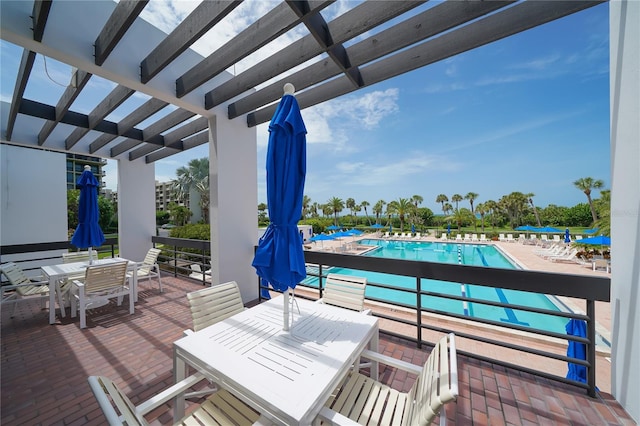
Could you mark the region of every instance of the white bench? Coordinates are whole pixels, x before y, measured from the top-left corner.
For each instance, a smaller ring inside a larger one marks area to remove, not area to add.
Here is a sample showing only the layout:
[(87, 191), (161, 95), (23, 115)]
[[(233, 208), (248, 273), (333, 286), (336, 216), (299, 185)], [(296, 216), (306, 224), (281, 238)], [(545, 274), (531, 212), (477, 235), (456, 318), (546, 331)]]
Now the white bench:
[(409, 392), (400, 392), (374, 379), (352, 370), (347, 377), (325, 405), (319, 415), (319, 419), (330, 424), (341, 425), (373, 424), (386, 425), (428, 425), (440, 412), (440, 425), (446, 424), (446, 415), (442, 407), (449, 402), (455, 401), (458, 395), (457, 357), (454, 340), (454, 333), (449, 333), (436, 344), (423, 367), (367, 350), (363, 351), (362, 356), (417, 375), (417, 379)]

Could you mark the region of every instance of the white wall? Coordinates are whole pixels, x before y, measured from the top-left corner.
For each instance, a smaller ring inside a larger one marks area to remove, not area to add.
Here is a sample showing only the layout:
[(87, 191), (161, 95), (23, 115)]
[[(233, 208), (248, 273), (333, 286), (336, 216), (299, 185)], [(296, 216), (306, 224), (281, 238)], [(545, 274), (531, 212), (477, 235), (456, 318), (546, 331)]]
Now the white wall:
[[(67, 230), (68, 226), (67, 212), (66, 165), (66, 154), (2, 144), (0, 150), (0, 242), (1, 246), (21, 244), (64, 241), (68, 240)], [(7, 255), (2, 257), (1, 262), (26, 259), (41, 256), (37, 253), (25, 255)], [(24, 268), (32, 267), (27, 263), (23, 263)], [(44, 256), (52, 256), (56, 254), (45, 254)]]
[(209, 145), (210, 177), (210, 212), (212, 263), (212, 285), (233, 280), (238, 283), (244, 303), (258, 298), (257, 274), (251, 264), (253, 260), (254, 247), (257, 243), (257, 160), (256, 127), (248, 128), (244, 119), (229, 121), (223, 112), (210, 120), (210, 141)]
[(120, 256), (135, 261), (142, 261), (152, 245), (151, 239), (156, 233), (155, 212), (155, 163), (147, 164), (143, 158), (134, 161), (124, 160), (118, 160), (118, 216)]
[(612, 394), (636, 421), (640, 421), (640, 312), (639, 287), (640, 283), (640, 1), (613, 1), (609, 3), (610, 9), (610, 87), (611, 109), (612, 195), (611, 207), (612, 273), (611, 315), (612, 319)]

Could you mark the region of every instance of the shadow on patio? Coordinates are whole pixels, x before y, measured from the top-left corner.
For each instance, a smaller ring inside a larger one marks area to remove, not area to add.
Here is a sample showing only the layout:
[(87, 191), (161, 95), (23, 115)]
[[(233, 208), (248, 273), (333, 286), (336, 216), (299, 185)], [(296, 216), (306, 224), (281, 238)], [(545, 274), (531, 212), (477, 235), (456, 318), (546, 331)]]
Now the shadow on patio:
[[(129, 316), (125, 304), (118, 309), (113, 303), (87, 316), (88, 329), (80, 330), (78, 318), (59, 318), (55, 326), (48, 326), (46, 311), (40, 311), (38, 303), (19, 303), (15, 318), (9, 318), (10, 309), (2, 309), (1, 425), (70, 425), (105, 424), (105, 420), (87, 382), (88, 375), (102, 375), (112, 378), (137, 405), (173, 383), (172, 342), (182, 337), (183, 330), (191, 328), (191, 318), (185, 293), (202, 288), (201, 284), (189, 279), (164, 276), (163, 281), (165, 293), (158, 293), (158, 289), (143, 282), (134, 316)], [(459, 355), (460, 394), (457, 403), (447, 407), (446, 412), (449, 422), (456, 425), (517, 424), (636, 425), (632, 419), (609, 394), (599, 394), (596, 399), (588, 397), (583, 389), (471, 359)], [(418, 350), (413, 344), (382, 334), (379, 348), (386, 354), (420, 365), (426, 360), (429, 348)], [(409, 390), (414, 380), (405, 373), (386, 367), (381, 369), (381, 380), (398, 390)], [(172, 424), (171, 405), (165, 405), (152, 412), (147, 418), (153, 424)]]

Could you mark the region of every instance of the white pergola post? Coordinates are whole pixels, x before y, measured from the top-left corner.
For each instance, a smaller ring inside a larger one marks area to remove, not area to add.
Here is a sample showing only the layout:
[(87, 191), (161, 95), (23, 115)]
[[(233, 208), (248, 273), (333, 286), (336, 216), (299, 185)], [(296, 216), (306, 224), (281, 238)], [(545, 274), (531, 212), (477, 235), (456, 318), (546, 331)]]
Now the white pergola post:
[(640, 300), (640, 131), (640, 25), (640, 1), (613, 1), (609, 3), (610, 13), (610, 85), (612, 181), (611, 206), (612, 268), (611, 303), (612, 335), (612, 394), (636, 421), (640, 420)]
[(155, 168), (154, 163), (147, 164), (143, 158), (135, 161), (118, 160), (118, 216), (120, 256), (135, 261), (142, 261), (152, 244), (151, 239), (156, 233), (155, 212)]
[(251, 264), (257, 240), (257, 145), (256, 127), (248, 128), (245, 119), (228, 120), (225, 114), (221, 113), (209, 119), (210, 203), (211, 244), (212, 258), (212, 285), (235, 280), (238, 284), (244, 301), (247, 302), (258, 298), (257, 276)]

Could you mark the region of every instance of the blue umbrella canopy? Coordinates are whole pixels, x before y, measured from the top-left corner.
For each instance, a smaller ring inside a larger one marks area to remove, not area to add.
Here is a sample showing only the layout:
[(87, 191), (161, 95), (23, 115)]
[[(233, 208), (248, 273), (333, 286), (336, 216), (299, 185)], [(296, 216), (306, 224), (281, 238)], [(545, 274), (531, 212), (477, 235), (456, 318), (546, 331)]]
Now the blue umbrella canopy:
[(580, 244), (599, 245), (606, 246), (610, 246), (611, 242), (610, 237), (604, 236), (597, 236), (595, 237), (585, 238), (575, 241), (575, 243)]
[(515, 228), (516, 232), (517, 231), (536, 232), (540, 229), (529, 225), (525, 225)]
[(539, 228), (536, 229), (536, 232), (551, 233), (560, 233), (563, 231), (559, 229), (554, 227), (546, 226), (545, 227)]
[(335, 225), (331, 225), (326, 228), (328, 230), (336, 230), (340, 229), (340, 227)]
[(377, 223), (369, 227), (377, 229), (384, 228), (384, 226), (380, 224)]
[(309, 239), (311, 240), (309, 241), (317, 241), (332, 240), (336, 238), (332, 235), (322, 234), (315, 235)]
[[(566, 378), (586, 383), (587, 381), (587, 370), (586, 366), (573, 363), (568, 363), (568, 372)], [(566, 326), (566, 332), (569, 335), (587, 338), (586, 322), (583, 320), (571, 319)], [(586, 360), (586, 344), (570, 340), (569, 340), (567, 352), (567, 356), (573, 358), (584, 360)]]
[(600, 228), (594, 228), (592, 229), (588, 229), (584, 231), (582, 231), (586, 234), (592, 234), (596, 233), (599, 229)]
[(100, 184), (91, 171), (90, 166), (86, 165), (85, 169), (77, 181), (77, 185), (80, 189), (80, 194), (78, 208), (78, 225), (71, 239), (71, 243), (78, 248), (84, 248), (99, 247), (106, 241), (102, 230), (99, 224), (99, 213), (97, 189)]
[(302, 206), (306, 169), (306, 130), (296, 98), (286, 93), (279, 104), (269, 125), (269, 139), (266, 165), (268, 210), (271, 221), (260, 241), (252, 263), (258, 275), (268, 282), (275, 290), (284, 291), (294, 287), (306, 277), (306, 273), (302, 241), (297, 226)]

